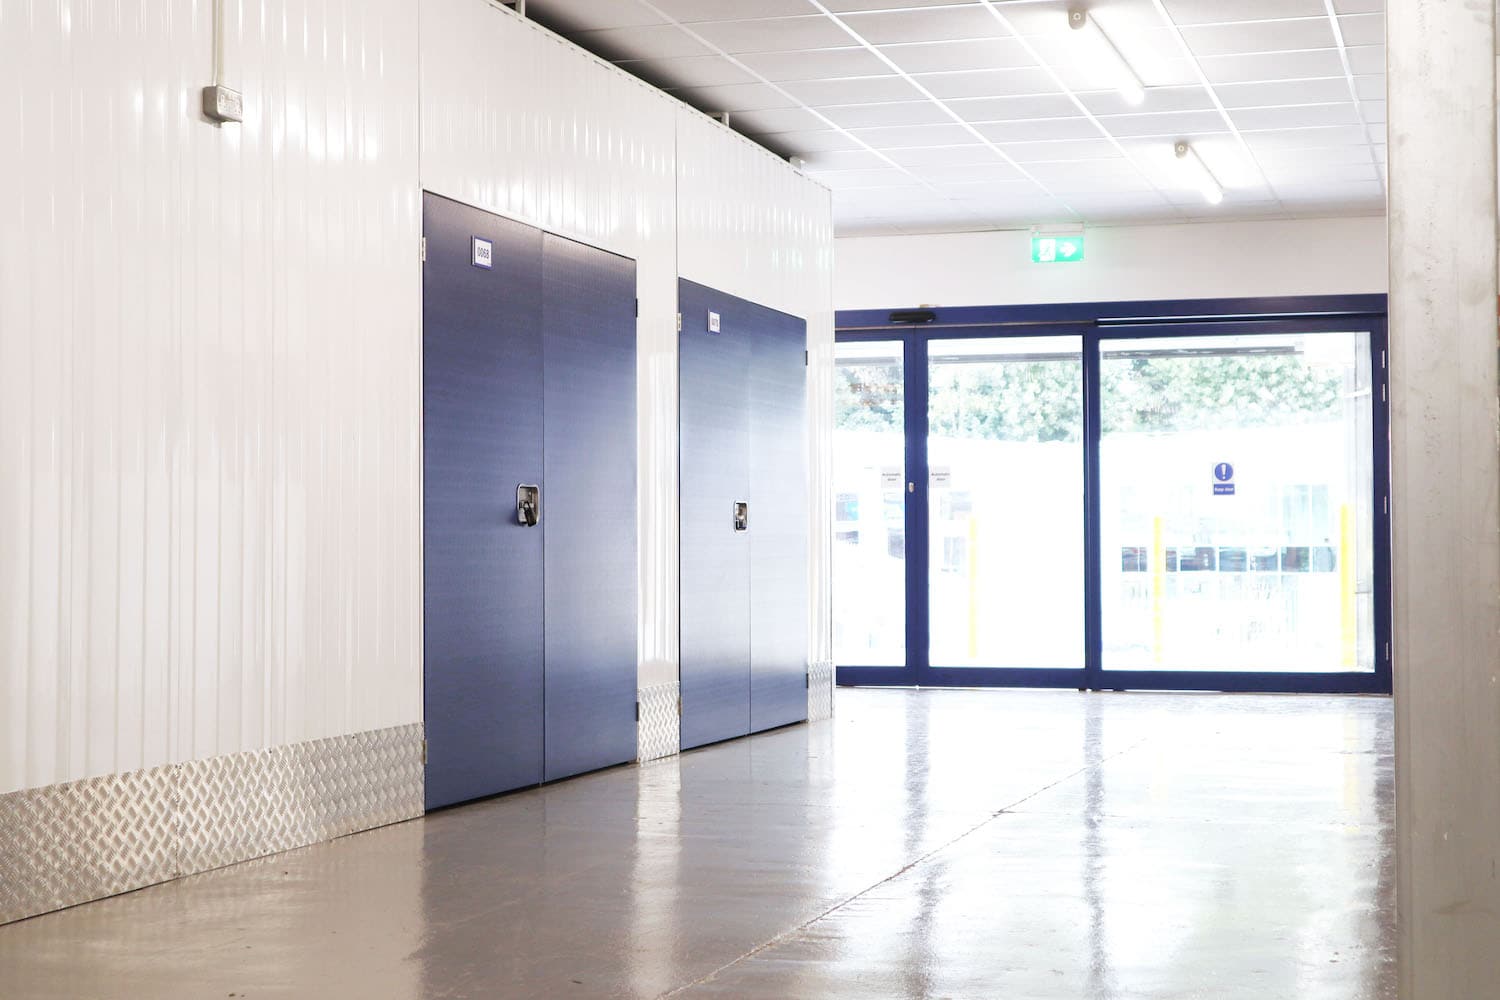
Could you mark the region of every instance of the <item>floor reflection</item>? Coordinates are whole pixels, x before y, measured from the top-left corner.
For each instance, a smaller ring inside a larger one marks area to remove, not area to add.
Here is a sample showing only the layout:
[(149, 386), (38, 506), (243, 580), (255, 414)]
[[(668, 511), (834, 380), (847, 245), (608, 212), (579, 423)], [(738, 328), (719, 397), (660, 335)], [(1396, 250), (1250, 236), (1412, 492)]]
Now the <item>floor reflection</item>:
[(379, 997), (394, 1000), (475, 997), (965, 998), (1390, 1000), (1394, 995), (1391, 703), (1381, 699), (908, 690), (839, 692), (836, 718), (446, 811), (424, 819), (0, 928), (0, 995), (32, 998)]

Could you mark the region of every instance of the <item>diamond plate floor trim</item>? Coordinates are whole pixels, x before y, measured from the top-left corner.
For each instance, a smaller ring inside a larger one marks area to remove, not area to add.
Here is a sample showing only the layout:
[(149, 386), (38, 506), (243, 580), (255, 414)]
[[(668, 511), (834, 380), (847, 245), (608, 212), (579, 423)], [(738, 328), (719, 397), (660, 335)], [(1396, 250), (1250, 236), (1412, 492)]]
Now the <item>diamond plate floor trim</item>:
[(835, 667), (833, 661), (816, 661), (810, 664), (808, 684), (808, 718), (810, 722), (832, 718), (835, 681)]
[(680, 718), (678, 708), (679, 684), (670, 681), (639, 689), (640, 719), (638, 726), (638, 760), (643, 762), (677, 754), (680, 750)]
[(415, 724), (43, 787), (0, 795), (0, 924), (221, 866), (420, 816), (423, 809), (422, 726)]

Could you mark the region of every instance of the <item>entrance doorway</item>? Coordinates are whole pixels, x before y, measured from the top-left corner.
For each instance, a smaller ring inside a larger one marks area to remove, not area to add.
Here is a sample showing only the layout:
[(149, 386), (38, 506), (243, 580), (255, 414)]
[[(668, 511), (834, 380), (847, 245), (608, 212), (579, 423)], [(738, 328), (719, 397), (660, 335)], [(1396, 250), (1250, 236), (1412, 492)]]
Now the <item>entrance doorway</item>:
[(1018, 310), (947, 309), (922, 326), (893, 326), (881, 314), (840, 314), (835, 383), (834, 648), (842, 684), (1360, 692), (1390, 691), (1384, 300), (1300, 300), (1306, 313), (1253, 311), (1240, 301), (1222, 315), (1197, 311), (1209, 302)]

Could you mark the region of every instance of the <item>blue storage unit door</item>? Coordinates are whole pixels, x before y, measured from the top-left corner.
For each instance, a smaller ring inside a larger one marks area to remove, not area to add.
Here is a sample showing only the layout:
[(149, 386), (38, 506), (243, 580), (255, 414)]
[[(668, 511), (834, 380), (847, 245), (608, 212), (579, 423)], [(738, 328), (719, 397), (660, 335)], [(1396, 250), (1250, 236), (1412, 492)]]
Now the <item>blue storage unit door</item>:
[[(678, 282), (682, 329), (679, 344), (679, 409), (681, 508), (681, 743), (684, 749), (806, 719), (807, 569), (805, 321), (688, 281)], [(743, 524), (736, 525), (736, 504), (745, 504)]]
[(546, 548), (545, 553), (545, 776), (548, 781), (636, 758), (637, 616), (636, 268), (634, 261), (549, 234), (544, 237), (542, 330), (545, 377)]
[(749, 390), (751, 421), (751, 516), (749, 533), (751, 554), (751, 731), (759, 731), (807, 719), (808, 583), (808, 473), (806, 403), (806, 321), (758, 305), (747, 309), (753, 325)]
[(427, 741), (426, 805), (433, 808), (540, 782), (543, 778), (543, 553), (546, 522), (527, 527), (518, 519), (516, 496), (520, 484), (546, 486), (543, 479), (542, 261), (541, 232), (430, 194), (423, 196), (426, 257), (423, 271), (424, 667)]
[(742, 326), (736, 333), (731, 312), (727, 334), (709, 331), (708, 314), (718, 311), (722, 323), (733, 299), (685, 280), (679, 282), (679, 310), (683, 318), (679, 344), (680, 646), (681, 747), (688, 749), (750, 732), (750, 532), (735, 530), (735, 504), (750, 502), (750, 416), (747, 372), (751, 361), (750, 340)]

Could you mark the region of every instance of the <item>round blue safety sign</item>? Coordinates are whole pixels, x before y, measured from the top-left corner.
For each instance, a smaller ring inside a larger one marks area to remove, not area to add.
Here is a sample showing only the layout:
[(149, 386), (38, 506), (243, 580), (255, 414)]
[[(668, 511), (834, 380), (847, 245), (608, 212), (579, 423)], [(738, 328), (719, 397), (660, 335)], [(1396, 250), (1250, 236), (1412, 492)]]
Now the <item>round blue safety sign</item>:
[(1217, 464), (1214, 468), (1214, 476), (1220, 482), (1228, 482), (1232, 480), (1234, 475), (1234, 469), (1229, 463), (1225, 462)]

